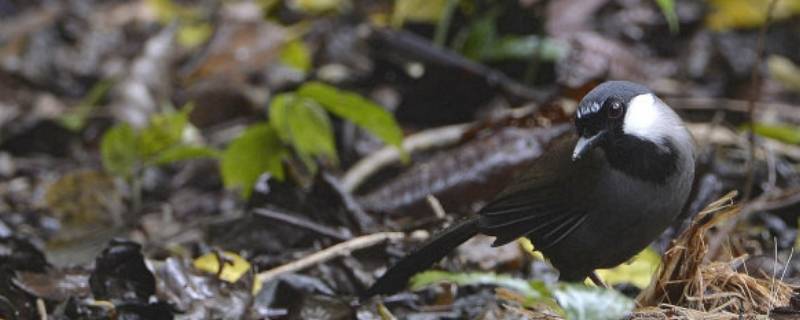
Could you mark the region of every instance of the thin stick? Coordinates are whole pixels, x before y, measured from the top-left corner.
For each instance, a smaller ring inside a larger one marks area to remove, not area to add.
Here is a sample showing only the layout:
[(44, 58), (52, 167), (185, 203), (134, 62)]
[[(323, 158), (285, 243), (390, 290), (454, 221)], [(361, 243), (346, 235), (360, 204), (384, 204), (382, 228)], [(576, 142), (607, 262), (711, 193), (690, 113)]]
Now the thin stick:
[(761, 26), (757, 40), (756, 58), (751, 75), (751, 89), (753, 90), (748, 101), (748, 129), (749, 151), (749, 156), (747, 164), (748, 168), (744, 188), (743, 199), (748, 200), (752, 194), (754, 179), (755, 148), (756, 148), (754, 115), (756, 106), (755, 102), (761, 94), (760, 85), (760, 74), (759, 67), (763, 60), (764, 50), (764, 44), (767, 30), (772, 19), (772, 14), (778, 0), (771, 0), (767, 9), (765, 23)]
[[(363, 236), (346, 241), (314, 253), (297, 260), (263, 272), (258, 273), (255, 277), (254, 283), (259, 284), (268, 282), (286, 273), (296, 272), (314, 265), (322, 263), (337, 257), (349, 255), (354, 251), (376, 245), (388, 240), (398, 240), (404, 238), (405, 234), (401, 232), (382, 232)], [(253, 295), (257, 294), (256, 287), (254, 284)]]
[[(755, 144), (754, 125), (755, 103), (760, 94), (760, 90), (759, 86), (760, 80), (758, 68), (763, 59), (764, 41), (768, 27), (772, 19), (772, 14), (778, 0), (772, 0), (767, 9), (765, 22), (761, 27), (758, 37), (757, 48), (757, 55), (751, 76), (751, 86), (754, 90), (748, 101), (748, 118), (749, 122), (748, 127), (749, 154), (747, 164), (747, 173), (744, 186), (743, 201), (749, 200), (752, 194), (752, 186), (754, 182)], [(734, 229), (737, 223), (748, 214), (739, 214), (720, 227), (718, 234), (709, 244), (707, 257), (715, 257), (719, 251), (723, 239), (727, 237)]]
[(438, 219), (442, 219), (446, 217), (446, 212), (443, 207), (441, 203), (434, 195), (430, 194), (426, 197), (428, 204), (429, 204), (435, 215)]
[(348, 240), (352, 238), (349, 234), (345, 234), (335, 229), (312, 221), (301, 217), (299, 215), (282, 212), (269, 208), (258, 208), (253, 210), (253, 213), (262, 217), (279, 221), (287, 224), (314, 232), (318, 234), (342, 241)]
[(48, 315), (46, 306), (44, 302), (41, 298), (37, 298), (36, 303), (37, 312), (39, 315), (39, 319), (43, 320), (47, 320), (48, 319)]

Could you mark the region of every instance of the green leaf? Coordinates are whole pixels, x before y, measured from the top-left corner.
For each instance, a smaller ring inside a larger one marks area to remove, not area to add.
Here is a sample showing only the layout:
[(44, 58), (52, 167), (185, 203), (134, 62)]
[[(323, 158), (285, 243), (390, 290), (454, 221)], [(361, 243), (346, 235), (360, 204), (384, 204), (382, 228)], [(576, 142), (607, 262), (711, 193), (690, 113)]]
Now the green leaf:
[(756, 123), (754, 126), (754, 132), (759, 135), (791, 144), (800, 144), (800, 127), (780, 124), (774, 124)]
[(154, 157), (159, 153), (180, 143), (182, 139), (184, 130), (188, 122), (188, 114), (191, 108), (186, 108), (180, 112), (168, 112), (156, 114), (151, 117), (148, 126), (141, 131), (138, 142), (139, 154), (143, 159), (148, 160)]
[(496, 10), (493, 10), (483, 16), (472, 23), (467, 30), (466, 38), (464, 40), (463, 44), (459, 46), (459, 50), (464, 56), (473, 60), (479, 60), (490, 47), (492, 47), (497, 40), (497, 35), (496, 22), (498, 15)]
[(496, 61), (513, 59), (522, 60), (530, 60), (534, 55), (538, 55), (539, 59), (543, 61), (555, 61), (566, 54), (566, 49), (555, 41), (548, 38), (543, 38), (533, 35), (527, 36), (506, 36), (496, 41), (491, 45), (484, 49), (480, 58), (486, 61)]
[(537, 300), (546, 299), (551, 297), (550, 292), (541, 281), (529, 281), (504, 275), (500, 275), (493, 273), (482, 273), (478, 272), (472, 273), (454, 273), (442, 271), (427, 271), (414, 276), (411, 280), (411, 290), (418, 290), (436, 283), (445, 282), (455, 283), (460, 286), (471, 285), (492, 285), (504, 287), (519, 292), (529, 299)]
[(286, 65), (306, 73), (311, 69), (312, 61), (310, 50), (306, 44), (301, 40), (296, 40), (290, 41), (285, 44), (280, 53), (280, 62)]
[(566, 284), (561, 286), (553, 292), (555, 298), (563, 310), (565, 311), (566, 319), (577, 320), (610, 320), (622, 319), (626, 313), (630, 312), (634, 307), (634, 302), (630, 299), (619, 293), (611, 289), (607, 289), (594, 287), (588, 287), (578, 284)]
[(322, 107), (313, 100), (301, 97), (290, 93), (277, 95), (272, 101), (269, 110), (269, 122), (276, 131), (279, 137), (286, 143), (292, 145), (308, 168), (314, 171), (316, 166), (313, 157), (324, 157), (337, 163), (336, 150), (332, 127), (328, 116)]
[(326, 109), (337, 116), (352, 122), (380, 139), (390, 145), (397, 147), (403, 156), (407, 158), (407, 155), (402, 148), (403, 133), (392, 114), (373, 102), (357, 94), (339, 90), (331, 86), (317, 82), (308, 82), (299, 88), (297, 93), (300, 97), (304, 97), (312, 99), (320, 104)]
[(138, 159), (137, 141), (138, 139), (137, 134), (133, 128), (127, 123), (121, 123), (116, 125), (104, 133), (101, 142), (101, 156), (104, 167), (109, 173), (123, 177), (128, 177), (132, 175)]
[(215, 158), (220, 156), (220, 152), (216, 150), (204, 146), (186, 145), (177, 145), (159, 153), (154, 161), (154, 163), (159, 165), (194, 159), (205, 158)]
[(79, 104), (60, 117), (60, 123), (67, 128), (74, 131), (78, 131), (84, 127), (87, 119), (99, 103), (101, 99), (105, 96), (112, 87), (115, 81), (107, 80), (100, 80), (89, 91)]
[(788, 89), (796, 92), (800, 92), (800, 67), (789, 59), (783, 56), (777, 55), (772, 55), (767, 58), (767, 64), (769, 72), (772, 78), (776, 80)]
[(396, 0), (392, 11), (391, 22), (392, 26), (399, 27), (403, 25), (406, 21), (430, 23), (436, 22), (442, 16), (446, 9), (448, 0)]
[(259, 176), (265, 172), (271, 173), (275, 178), (282, 180), (284, 176), (281, 160), (287, 155), (287, 151), (277, 134), (267, 123), (252, 125), (241, 135), (232, 141), (222, 155), (221, 167), (223, 182), (227, 188), (241, 188), (243, 197), (248, 198)]
[(678, 17), (675, 8), (674, 0), (655, 0), (666, 19), (671, 33), (676, 34), (679, 30), (679, 26)]

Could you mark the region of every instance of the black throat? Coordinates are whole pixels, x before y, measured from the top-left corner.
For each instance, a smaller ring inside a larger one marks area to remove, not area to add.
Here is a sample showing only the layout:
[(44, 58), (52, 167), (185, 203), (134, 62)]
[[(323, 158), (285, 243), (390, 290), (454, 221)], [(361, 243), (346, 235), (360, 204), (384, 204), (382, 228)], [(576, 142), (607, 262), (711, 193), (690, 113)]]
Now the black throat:
[(607, 159), (612, 167), (623, 172), (632, 177), (659, 184), (665, 184), (667, 179), (677, 171), (678, 157), (678, 153), (676, 148), (670, 140), (666, 139), (661, 147), (650, 141), (633, 136), (623, 134), (607, 141), (604, 146)]

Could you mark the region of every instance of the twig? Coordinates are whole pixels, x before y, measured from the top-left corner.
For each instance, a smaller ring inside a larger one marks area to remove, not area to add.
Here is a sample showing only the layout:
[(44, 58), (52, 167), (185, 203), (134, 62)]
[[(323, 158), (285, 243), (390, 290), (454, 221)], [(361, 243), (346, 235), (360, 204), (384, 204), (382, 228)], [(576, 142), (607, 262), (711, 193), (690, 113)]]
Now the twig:
[(41, 298), (37, 298), (39, 299), (36, 299), (36, 304), (37, 312), (39, 315), (39, 319), (43, 320), (47, 320), (48, 319), (48, 315), (46, 306), (44, 302)]
[(745, 182), (743, 197), (744, 201), (751, 198), (754, 180), (754, 168), (756, 143), (755, 138), (755, 102), (761, 94), (760, 85), (760, 73), (759, 68), (763, 60), (764, 50), (764, 44), (767, 30), (772, 19), (772, 14), (778, 0), (771, 0), (767, 9), (765, 23), (761, 26), (757, 40), (756, 57), (751, 74), (751, 87), (752, 91), (748, 103), (748, 127), (749, 155), (747, 163), (747, 174)]
[[(322, 263), (337, 257), (349, 255), (354, 251), (372, 246), (388, 240), (398, 240), (404, 238), (405, 234), (401, 232), (382, 232), (363, 236), (340, 243), (297, 260), (263, 272), (258, 273), (255, 277), (254, 284), (261, 284), (273, 280), (279, 276), (286, 273), (296, 272), (311, 266)], [(254, 285), (254, 295), (258, 293), (255, 289), (258, 286)]]
[(430, 194), (425, 198), (433, 211), (435, 215), (438, 219), (442, 219), (446, 217), (446, 213), (441, 203), (434, 195)]
[(253, 213), (262, 217), (275, 220), (286, 223), (290, 225), (311, 231), (337, 240), (344, 241), (351, 239), (351, 235), (343, 233), (335, 229), (312, 221), (301, 217), (297, 214), (293, 214), (284, 212), (280, 212), (270, 208), (258, 208), (253, 210)]
[[(760, 90), (759, 86), (760, 80), (760, 73), (758, 69), (763, 59), (763, 55), (764, 39), (769, 25), (771, 21), (773, 11), (778, 0), (771, 0), (767, 9), (765, 22), (761, 27), (758, 37), (757, 49), (757, 55), (751, 76), (751, 85), (753, 92), (748, 100), (748, 106), (747, 111), (749, 123), (748, 128), (749, 153), (747, 164), (747, 173), (744, 187), (743, 200), (746, 201), (752, 196), (752, 186), (754, 182), (755, 142), (754, 126), (756, 101), (760, 94)], [(718, 234), (709, 242), (708, 253), (708, 257), (715, 257), (719, 251), (724, 239), (733, 231), (735, 227), (742, 218), (749, 216), (748, 212), (736, 216), (720, 227)]]
[[(341, 180), (343, 188), (348, 192), (352, 192), (365, 181), (370, 176), (384, 167), (399, 162), (401, 158), (399, 152), (396, 148), (387, 146), (360, 160), (347, 171)], [(470, 128), (471, 124), (459, 124), (422, 131), (404, 138), (402, 148), (409, 153), (445, 146), (451, 145), (459, 141), (464, 133)]]

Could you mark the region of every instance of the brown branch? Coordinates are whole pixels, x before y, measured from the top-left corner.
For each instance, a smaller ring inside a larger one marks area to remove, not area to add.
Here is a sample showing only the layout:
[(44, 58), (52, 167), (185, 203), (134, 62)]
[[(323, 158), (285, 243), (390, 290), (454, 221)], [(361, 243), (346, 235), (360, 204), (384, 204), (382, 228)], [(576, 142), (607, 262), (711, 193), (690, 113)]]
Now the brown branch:
[(748, 168), (745, 182), (743, 198), (745, 200), (749, 199), (752, 195), (754, 179), (754, 168), (756, 143), (755, 136), (755, 117), (754, 117), (756, 102), (759, 98), (761, 93), (761, 81), (759, 67), (763, 63), (764, 49), (764, 44), (767, 31), (772, 19), (772, 14), (778, 0), (771, 0), (767, 9), (765, 21), (759, 30), (759, 34), (757, 39), (756, 58), (751, 74), (751, 93), (748, 102), (748, 126), (749, 154), (747, 164)]

